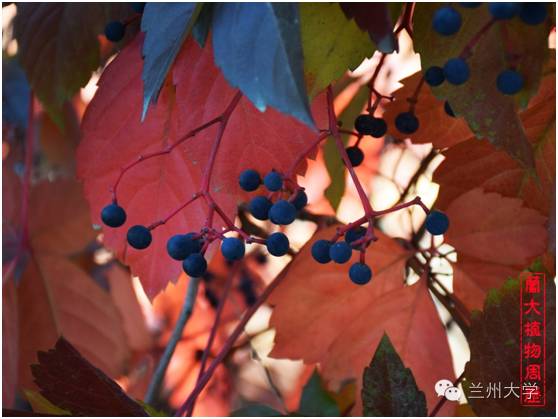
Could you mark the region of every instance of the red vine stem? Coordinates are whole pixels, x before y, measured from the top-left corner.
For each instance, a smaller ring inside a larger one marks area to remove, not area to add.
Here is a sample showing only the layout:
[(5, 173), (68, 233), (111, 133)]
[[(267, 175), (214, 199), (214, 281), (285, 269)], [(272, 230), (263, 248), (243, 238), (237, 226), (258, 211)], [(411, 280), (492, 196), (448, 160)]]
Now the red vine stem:
[(205, 387), (211, 378), (215, 370), (227, 355), (240, 335), (242, 334), (246, 325), (256, 311), (267, 299), (278, 285), (284, 280), (292, 262), (292, 260), (284, 269), (265, 289), (255, 302), (244, 314), (232, 333), (227, 339), (222, 348), (200, 378), (189, 396), (177, 411), (175, 416), (181, 416), (190, 409), (201, 392)]
[[(217, 308), (214, 322), (211, 329), (205, 349), (204, 349), (200, 363), (200, 367), (197, 379), (196, 384), (200, 382), (202, 376), (205, 370), (206, 363), (210, 352), (218, 329), (220, 325), (222, 313), (228, 297), (230, 293), (234, 279), (241, 265), (237, 262), (234, 267), (229, 273), (224, 289)], [(186, 415), (191, 416), (193, 412), (197, 398), (196, 396), (192, 402), (190, 407)]]
[(112, 189), (113, 202), (117, 204), (117, 189), (125, 173), (140, 163), (150, 159), (168, 154), (175, 148), (190, 138), (195, 136), (196, 134), (221, 121), (222, 116), (219, 116), (200, 126), (194, 129), (170, 145), (159, 151), (141, 155), (133, 162), (122, 168), (118, 177)]
[(17, 249), (16, 254), (7, 267), (3, 275), (3, 281), (5, 281), (12, 275), (24, 252), (28, 249), (29, 241), (29, 211), (30, 189), (31, 179), (33, 168), (33, 160), (35, 133), (34, 126), (34, 95), (32, 91), (29, 98), (28, 119), (25, 144), (24, 171), (22, 182), (22, 196), (20, 221), (22, 226)]
[(329, 128), (333, 137), (334, 137), (338, 150), (349, 172), (357, 191), (366, 214), (370, 215), (373, 213), (373, 209), (365, 192), (356, 174), (348, 156), (345, 150), (337, 124), (337, 120), (335, 114), (333, 102), (333, 92), (330, 84), (327, 90), (328, 115), (329, 121)]

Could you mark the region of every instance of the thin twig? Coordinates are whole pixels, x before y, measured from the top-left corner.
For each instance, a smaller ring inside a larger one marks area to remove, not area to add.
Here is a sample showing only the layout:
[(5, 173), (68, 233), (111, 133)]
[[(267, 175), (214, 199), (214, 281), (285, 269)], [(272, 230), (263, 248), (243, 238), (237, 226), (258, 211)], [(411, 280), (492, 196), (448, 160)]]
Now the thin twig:
[(148, 404), (152, 404), (158, 396), (161, 385), (169, 363), (176, 348), (177, 344), (181, 338), (184, 329), (192, 314), (199, 286), (200, 278), (191, 278), (188, 287), (184, 303), (177, 322), (171, 336), (150, 383), (145, 398), (145, 402)]

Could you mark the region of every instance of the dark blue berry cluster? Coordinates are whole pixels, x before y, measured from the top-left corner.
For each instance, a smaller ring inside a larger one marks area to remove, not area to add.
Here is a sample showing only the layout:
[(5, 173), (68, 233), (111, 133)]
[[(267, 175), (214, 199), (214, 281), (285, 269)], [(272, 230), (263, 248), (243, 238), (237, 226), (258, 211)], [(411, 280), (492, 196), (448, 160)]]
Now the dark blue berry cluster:
[[(285, 179), (283, 175), (275, 171), (271, 171), (262, 179), (257, 171), (251, 169), (247, 169), (242, 172), (239, 177), (239, 184), (242, 189), (248, 192), (256, 191), (263, 184), (270, 194), (255, 196), (249, 203), (248, 207), (251, 214), (258, 220), (269, 220), (273, 223), (279, 225), (286, 225), (290, 224), (295, 220), (298, 211), (307, 205), (307, 195), (300, 187), (290, 187), (290, 180)], [(278, 199), (274, 201), (271, 199), (278, 194)], [(289, 194), (289, 196), (281, 197), (285, 193)]]
[[(528, 25), (537, 25), (542, 23), (547, 19), (548, 7), (543, 3), (488, 3), (488, 9), (494, 21), (508, 20), (518, 16), (522, 22)], [(470, 71), (469, 66), (463, 57), (456, 57), (448, 60), (443, 67), (435, 66), (429, 67), (424, 74), (424, 79), (427, 84), (434, 87), (439, 86), (446, 81), (451, 84), (457, 86), (464, 84), (470, 77)], [(456, 34), (461, 27), (462, 21), (461, 14), (453, 6), (443, 6), (435, 12), (432, 21), (433, 30), (443, 36), (450, 36)], [(515, 68), (507, 68), (500, 73), (495, 81), (496, 87), (503, 95), (515, 95), (524, 88), (524, 77)], [(482, 3), (459, 3), (463, 8), (478, 8)]]
[[(289, 251), (290, 245), (288, 238), (284, 233), (276, 232), (270, 235), (266, 240), (253, 238), (243, 234), (246, 239), (235, 237), (226, 237), (212, 229), (204, 228), (200, 233), (192, 232), (185, 234), (176, 234), (167, 241), (167, 253), (173, 259), (182, 262), (183, 269), (190, 277), (201, 277), (207, 272), (207, 262), (204, 256), (205, 251), (210, 243), (215, 240), (221, 240), (221, 253), (228, 262), (233, 262), (243, 258), (246, 250), (245, 242), (257, 242), (265, 245), (271, 255), (279, 257), (285, 255)], [(127, 230), (127, 242), (133, 248), (139, 250), (147, 249), (152, 241), (151, 230), (155, 227), (148, 227), (141, 225), (134, 225)], [(121, 227), (126, 221), (126, 211), (116, 203), (111, 203), (101, 210), (101, 219), (106, 226), (114, 228)], [(306, 200), (299, 199), (298, 204), (306, 204)], [(281, 218), (281, 209), (278, 214)]]
[[(337, 239), (331, 240), (319, 240), (314, 243), (311, 249), (312, 258), (322, 265), (331, 262), (342, 264), (348, 262), (351, 258), (353, 250), (359, 250), (363, 252), (372, 239), (366, 236), (367, 229), (363, 227), (357, 227), (347, 230), (344, 234), (344, 242)], [(349, 276), (352, 282), (358, 285), (363, 285), (369, 282), (372, 277), (372, 270), (363, 261), (352, 264), (349, 270)]]

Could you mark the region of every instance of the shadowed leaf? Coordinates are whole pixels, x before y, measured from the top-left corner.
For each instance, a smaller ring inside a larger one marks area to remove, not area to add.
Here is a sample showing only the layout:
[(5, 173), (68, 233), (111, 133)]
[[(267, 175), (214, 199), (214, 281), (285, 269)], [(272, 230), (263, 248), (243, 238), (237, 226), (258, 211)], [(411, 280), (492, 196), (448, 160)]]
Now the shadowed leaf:
[(261, 112), (269, 105), (282, 112), (293, 116), (313, 128), (315, 123), (312, 117), (304, 84), (303, 53), (300, 33), (298, 3), (221, 3), (214, 8), (212, 27), (213, 46), (216, 65), (222, 70), (225, 77), (233, 87), (238, 87)]
[(394, 347), (391, 343), (388, 336), (384, 334), (377, 348), (370, 365), (364, 369), (362, 395), (364, 416), (427, 416), (426, 398), (423, 392), (419, 390), (410, 369), (406, 368)]
[(41, 395), (57, 406), (70, 411), (72, 415), (83, 416), (147, 416), (142, 407), (127, 396), (115, 382), (81, 356), (79, 352), (67, 341), (63, 338), (59, 338), (54, 349), (38, 354), (39, 364), (33, 365), (32, 370), (35, 381), (39, 387)]
[(142, 77), (144, 84), (144, 92), (142, 121), (145, 117), (150, 103), (156, 101), (160, 90), (169, 70), (179, 51), (185, 38), (190, 31), (200, 11), (201, 5), (196, 3), (158, 3), (154, 2), (146, 4), (142, 17), (141, 30), (146, 33), (142, 51), (144, 62)]

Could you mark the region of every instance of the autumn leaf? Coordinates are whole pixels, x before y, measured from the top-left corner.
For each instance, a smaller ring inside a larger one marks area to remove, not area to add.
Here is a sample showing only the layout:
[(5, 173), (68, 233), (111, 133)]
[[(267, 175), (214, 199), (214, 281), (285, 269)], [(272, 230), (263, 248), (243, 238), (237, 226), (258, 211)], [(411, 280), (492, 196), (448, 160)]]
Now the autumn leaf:
[(461, 195), (448, 206), (446, 212), (450, 220), (450, 227), (446, 235), (446, 241), (456, 249), (458, 257), (455, 265), (454, 292), (469, 307), (479, 307), (484, 295), (489, 288), (502, 283), (508, 275), (516, 273), (545, 251), (547, 238), (545, 226), (546, 218), (537, 211), (523, 206), (523, 201), (516, 198), (508, 198), (496, 193), (487, 193), (478, 187)]
[(304, 55), (304, 72), (308, 94), (312, 98), (322, 91), (331, 83), (337, 80), (349, 70), (354, 70), (364, 59), (372, 56), (374, 52), (374, 47), (365, 33), (360, 30), (354, 22), (349, 20), (344, 16), (339, 4), (335, 3), (300, 3), (301, 36)]
[[(547, 347), (552, 349), (547, 352), (546, 364), (547, 368), (546, 388), (547, 404), (545, 408), (523, 407), (517, 398), (512, 395), (508, 397), (479, 399), (472, 396), (471, 385), (480, 383), (484, 387), (491, 383), (501, 383), (502, 387), (511, 385), (520, 386), (520, 339), (518, 327), (520, 323), (520, 302), (519, 298), (521, 277), (507, 280), (497, 289), (491, 290), (486, 299), (482, 312), (475, 311), (468, 341), (471, 349), (471, 360), (466, 364), (464, 389), (470, 404), (477, 415), (482, 416), (504, 415), (511, 416), (533, 416), (546, 415), (555, 408), (555, 328), (556, 290), (554, 282), (547, 275), (546, 288)], [(528, 270), (534, 272), (544, 272), (539, 264), (535, 264)], [(511, 390), (502, 389), (504, 395)], [(522, 389), (515, 389), (517, 395)]]
[(55, 347), (47, 352), (39, 352), (38, 357), (40, 363), (32, 366), (33, 375), (42, 395), (49, 401), (57, 406), (70, 411), (74, 416), (104, 416), (108, 415), (123, 416), (148, 416), (141, 406), (126, 395), (115, 382), (88, 361), (64, 338), (58, 338)]
[[(405, 136), (410, 138), (414, 144), (432, 143), (435, 148), (442, 149), (453, 146), (463, 141), (474, 137), (466, 122), (463, 118), (449, 116), (444, 109), (444, 101), (435, 97), (428, 85), (424, 84), (420, 89), (414, 111), (419, 121), (419, 126), (416, 132)], [(422, 73), (418, 72), (400, 81), (402, 86), (391, 94), (395, 99), (385, 104), (383, 117), (387, 123), (388, 133), (395, 138), (401, 138), (404, 136), (396, 129), (395, 120), (400, 113), (409, 112), (410, 104), (408, 99), (412, 98), (422, 78)]]
[[(269, 324), (276, 329), (275, 344), (270, 356), (278, 358), (303, 359), (305, 363), (320, 363), (324, 379), (338, 382), (351, 378), (360, 380), (362, 372), (369, 362), (384, 333), (388, 333), (392, 338), (394, 345), (406, 366), (412, 369), (421, 388), (432, 388), (441, 377), (453, 377), (451, 358), (444, 328), (440, 321), (424, 280), (411, 286), (404, 286), (404, 273), (405, 261), (410, 255), (393, 240), (378, 232), (379, 240), (368, 249), (366, 259), (373, 272), (372, 282), (365, 286), (356, 286), (348, 279), (348, 265), (335, 264), (321, 265), (315, 262), (310, 255), (310, 249), (314, 241), (325, 238), (330, 239), (335, 231), (335, 226), (316, 234), (301, 251), (293, 263), (287, 276), (270, 297), (274, 309)], [(428, 404), (432, 407), (436, 401), (435, 392), (427, 393)]]
[(10, 280), (3, 283), (2, 296), (2, 405), (8, 407), (14, 407), (15, 397), (17, 388), (18, 380), (17, 368), (18, 364), (19, 350), (18, 310), (17, 293), (15, 281)]
[(555, 61), (553, 56), (549, 61), (538, 93), (530, 102), (528, 107), (520, 113), (521, 120), (534, 151), (535, 161), (535, 173), (531, 173), (504, 152), (483, 141), (471, 140), (463, 142), (444, 152), (446, 158), (436, 170), (434, 174), (434, 181), (440, 185), (440, 191), (436, 204), (442, 208), (446, 208), (449, 202), (465, 192), (476, 187), (480, 187), (489, 192), (497, 192), (505, 196), (522, 198), (528, 207), (537, 209), (548, 216), (555, 201), (554, 195), (555, 185), (556, 112), (555, 103)]
[(397, 41), (393, 33), (393, 25), (392, 20), (396, 20), (396, 14), (390, 14), (394, 9), (392, 8), (393, 4), (383, 3), (382, 2), (362, 4), (356, 3), (342, 2), (340, 5), (347, 18), (354, 19), (359, 28), (364, 31), (367, 31), (370, 37), (378, 47), (379, 51), (386, 53), (390, 53), (397, 49)]
[(61, 108), (64, 102), (71, 97), (82, 87), (86, 85), (92, 73), (100, 64), (100, 53), (98, 35), (102, 33), (106, 23), (120, 16), (126, 6), (113, 3), (91, 3), (87, 4), (65, 3), (18, 3), (14, 26), (14, 33), (18, 43), (18, 52), (19, 60), (35, 93), (44, 105), (51, 116), (58, 124), (62, 124)]
[(29, 365), (35, 361), (37, 351), (50, 348), (59, 336), (64, 335), (93, 362), (112, 376), (120, 374), (131, 352), (122, 327), (121, 318), (109, 293), (102, 289), (85, 270), (69, 258), (81, 251), (94, 239), (95, 234), (90, 225), (87, 204), (82, 196), (80, 184), (72, 180), (60, 179), (54, 182), (43, 181), (31, 188), (29, 223), (29, 258), (17, 289), (19, 325), (19, 386), (32, 387)]
[(417, 386), (412, 372), (404, 365), (389, 339), (388, 335), (384, 334), (378, 346), (369, 366), (365, 368), (363, 375), (363, 387), (362, 392), (364, 416), (426, 416), (427, 412), (425, 395)]
[[(526, 25), (518, 19), (508, 21), (497, 21), (479, 38), (478, 43), (473, 46), (472, 54), (467, 60), (470, 70), (470, 77), (464, 85), (456, 86), (446, 83), (432, 89), (437, 97), (448, 100), (456, 114), (463, 115), (478, 138), (485, 138), (508, 153), (528, 168), (532, 168), (534, 164), (533, 153), (518, 115), (518, 105), (513, 97), (504, 95), (497, 90), (496, 79), (500, 73), (509, 67), (507, 59), (511, 54), (518, 58), (514, 61), (515, 67), (523, 76), (525, 80), (524, 92), (522, 105), (526, 105), (527, 101), (538, 89), (544, 63), (548, 52), (547, 39), (550, 28), (546, 25)], [(420, 53), (423, 71), (434, 65), (443, 66), (448, 59), (460, 56), (469, 43), (491, 19), (487, 5), (475, 9), (459, 8), (463, 23), (458, 33), (451, 37), (451, 43), (447, 37), (435, 32), (432, 28), (432, 14), (440, 7), (439, 3), (420, 4), (416, 9), (414, 20), (414, 48)]]
[[(137, 159), (143, 153), (161, 149), (196, 127), (221, 114), (235, 93), (215, 67), (209, 45), (202, 51), (192, 39), (187, 41), (177, 59), (172, 71), (175, 91), (163, 89), (156, 105), (151, 108), (144, 122), (140, 123), (142, 96), (141, 70), (142, 64), (140, 51), (143, 38), (139, 37), (133, 43), (126, 47), (106, 69), (99, 83), (99, 88), (86, 113), (82, 125), (83, 139), (78, 150), (78, 177), (84, 181), (85, 194), (91, 206), (93, 222), (100, 225), (100, 210), (112, 200), (110, 191), (120, 172), (120, 168)], [(206, 220), (206, 209), (201, 203), (196, 202), (153, 232), (153, 242), (148, 250), (142, 251), (127, 248), (125, 238), (127, 229), (134, 224), (149, 224), (169, 214), (191, 197), (201, 186), (201, 173), (207, 161), (216, 130), (212, 127), (186, 142), (168, 155), (146, 161), (128, 172), (119, 188), (118, 200), (128, 213), (127, 223), (120, 229), (104, 228), (104, 241), (140, 278), (148, 296), (152, 298), (171, 281), (175, 281), (182, 270), (180, 264), (167, 256), (166, 243), (169, 237), (181, 231), (198, 231)], [(247, 195), (241, 192), (237, 181), (239, 173), (246, 168), (254, 168), (264, 174), (273, 169), (286, 171), (316, 134), (300, 123), (271, 109), (261, 114), (247, 99), (243, 98), (230, 119), (219, 150), (212, 175), (211, 193), (223, 210), (233, 218), (237, 203), (246, 199)], [(324, 121), (325, 113), (323, 98), (317, 98), (316, 121)]]

